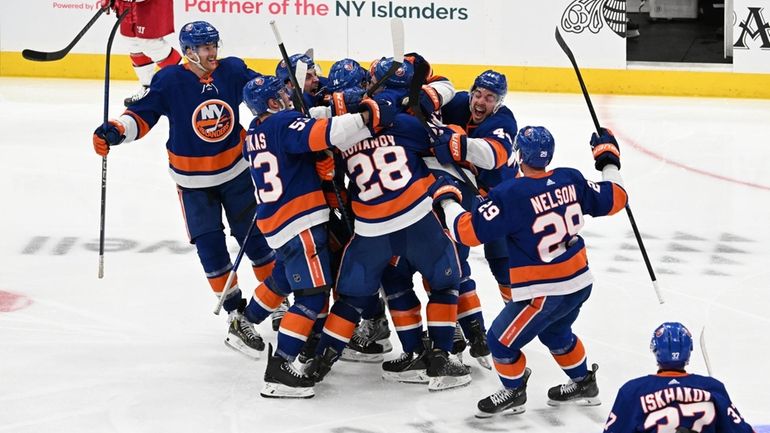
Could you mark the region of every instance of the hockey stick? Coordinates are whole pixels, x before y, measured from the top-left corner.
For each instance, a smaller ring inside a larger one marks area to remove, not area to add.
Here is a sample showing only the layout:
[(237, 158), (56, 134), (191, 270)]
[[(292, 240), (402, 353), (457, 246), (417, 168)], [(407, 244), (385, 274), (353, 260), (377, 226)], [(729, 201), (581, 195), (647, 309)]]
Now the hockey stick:
[(391, 34), (393, 49), (393, 62), (383, 77), (367, 90), (366, 95), (370, 97), (383, 86), (386, 81), (395, 74), (398, 69), (403, 65), (404, 57), (404, 32), (403, 21), (399, 18), (392, 18), (390, 23), (391, 25)]
[[(285, 47), (276, 24), (274, 20), (270, 20), (270, 24), (283, 59), (289, 71), (289, 77), (293, 87), (292, 98), (295, 108), (305, 115), (309, 117), (309, 110), (304, 104), (303, 95), (305, 78), (307, 73), (307, 65), (300, 61), (297, 62), (296, 70), (292, 70), (291, 63)], [(332, 184), (335, 196), (339, 205), (339, 210), (344, 223), (348, 230), (348, 234), (352, 236), (353, 232), (353, 226), (345, 210), (339, 186), (332, 179)], [(301, 76), (302, 81), (302, 85), (299, 84), (298, 79), (299, 74), (298, 69), (303, 68), (304, 72)]]
[[(101, 179), (101, 199), (100, 222), (99, 256), (98, 277), (100, 280), (104, 275), (104, 255), (105, 233), (106, 208), (107, 168), (107, 156), (102, 156)], [(105, 67), (104, 99), (103, 110), (103, 125), (105, 128), (108, 124), (109, 102), (110, 63), (110, 56), (112, 45), (116, 32), (122, 21), (131, 9), (127, 7), (118, 17), (109, 35), (106, 48)]]
[(241, 244), (240, 248), (227, 279), (222, 292), (219, 297), (214, 312), (215, 315), (219, 315), (224, 302), (232, 287), (231, 286), (236, 274), (237, 270), (244, 255), (247, 243), (250, 238), (256, 224), (257, 216), (256, 210), (255, 213), (244, 239)]
[[(555, 37), (558, 44), (570, 60), (575, 72), (596, 129), (598, 135), (601, 135), (601, 128), (591, 100), (573, 53), (564, 40), (556, 26), (555, 33)], [(625, 208), (637, 242), (653, 285), (656, 295), (660, 304), (664, 302), (656, 277), (641, 236), (634, 218), (630, 205), (626, 204)]]
[(702, 355), (707, 369), (708, 375), (713, 377), (711, 365), (710, 361), (706, 347), (705, 336), (705, 324), (701, 330), (699, 341), (700, 346)]
[(50, 52), (45, 52), (28, 49), (23, 49), (22, 54), (23, 58), (32, 61), (41, 61), (39, 62), (60, 60), (68, 54), (77, 43), (99, 18), (108, 8), (100, 8), (97, 12), (66, 47), (58, 51)]

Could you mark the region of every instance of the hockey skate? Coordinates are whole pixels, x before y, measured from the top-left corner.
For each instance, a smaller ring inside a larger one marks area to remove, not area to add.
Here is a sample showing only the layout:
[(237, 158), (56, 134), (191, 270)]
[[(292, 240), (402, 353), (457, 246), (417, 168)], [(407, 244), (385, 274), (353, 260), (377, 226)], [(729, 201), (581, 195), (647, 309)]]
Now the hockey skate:
[(314, 396), (314, 381), (309, 377), (298, 372), (290, 361), (278, 355), (273, 355), (272, 343), (268, 347), (268, 356), (267, 365), (264, 376), (265, 383), (260, 395), (266, 398), (310, 398)]
[(340, 358), (338, 353), (333, 347), (326, 347), (322, 355), (317, 355), (309, 361), (305, 369), (305, 374), (312, 379), (315, 383), (321, 382), (331, 369), (333, 364)]
[(457, 360), (450, 358), (448, 353), (435, 347), (426, 354), (427, 368), (426, 372), (429, 379), (428, 387), (429, 391), (440, 391), (465, 386), (471, 382), (471, 378), (469, 368)]
[(300, 352), (297, 359), (300, 363), (305, 364), (311, 360), (314, 357), (316, 349), (321, 337), (321, 333), (312, 333), (307, 339)]
[(378, 363), (383, 361), (385, 351), (382, 345), (373, 341), (366, 339), (363, 334), (356, 331), (352, 336), (348, 344), (343, 351), (341, 357), (342, 360), (353, 362), (359, 362)]
[(149, 91), (149, 86), (144, 86), (134, 94), (124, 99), (124, 106), (129, 107), (137, 102), (146, 96)]
[(557, 406), (565, 404), (575, 404), (585, 406), (591, 406), (600, 405), (601, 401), (598, 397), (599, 392), (595, 375), (598, 368), (598, 364), (592, 364), (592, 368), (583, 380), (576, 382), (571, 380), (566, 384), (562, 385), (558, 385), (549, 389), (548, 394), (549, 399), (547, 404), (551, 406)]
[(281, 321), (284, 316), (290, 307), (288, 299), (284, 299), (282, 302), (271, 314), (272, 329), (277, 332), (279, 329)]
[(410, 383), (425, 384), (429, 383), (430, 379), (427, 374), (427, 366), (424, 355), (426, 352), (420, 353), (411, 353), (413, 352), (404, 353), (395, 359), (384, 362), (382, 365), (383, 372), (382, 376), (384, 380), (406, 383)]
[(265, 346), (263, 339), (255, 329), (253, 324), (246, 319), (239, 311), (235, 310), (229, 314), (228, 332), (225, 341), (226, 345), (252, 358), (259, 359), (260, 352), (264, 350)]
[(479, 411), (475, 416), (478, 418), (488, 418), (500, 414), (510, 409), (510, 413), (507, 412), (504, 414), (509, 415), (522, 413), (526, 410), (524, 406), (527, 400), (526, 389), (531, 370), (526, 367), (522, 380), (522, 384), (516, 388), (504, 388), (485, 398), (479, 401), (477, 405)]
[(369, 341), (373, 341), (383, 346), (384, 353), (388, 353), (392, 351), (392, 345), (389, 339), (391, 334), (388, 319), (384, 313), (380, 316), (366, 320), (362, 320), (359, 326), (360, 331)]
[(470, 347), (469, 352), (472, 357), (484, 368), (491, 371), (492, 367), (489, 359), (490, 351), (487, 342), (486, 334), (477, 320), (472, 320), (469, 325), (470, 327), (468, 343)]
[(467, 344), (461, 327), (458, 322), (456, 324), (453, 339), (453, 346), (451, 352), (452, 355), (456, 355), (462, 362), (462, 354), (467, 347)]

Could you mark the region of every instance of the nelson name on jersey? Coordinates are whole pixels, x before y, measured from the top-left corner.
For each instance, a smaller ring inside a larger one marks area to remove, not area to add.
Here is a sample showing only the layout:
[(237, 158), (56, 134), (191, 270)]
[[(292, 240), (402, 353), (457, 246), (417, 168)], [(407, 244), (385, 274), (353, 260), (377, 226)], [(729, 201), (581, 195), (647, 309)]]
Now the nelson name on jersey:
[(656, 391), (639, 397), (642, 409), (645, 414), (668, 406), (673, 402), (688, 403), (693, 403), (711, 401), (711, 392), (702, 389), (687, 387), (673, 387)]
[(576, 189), (574, 184), (563, 186), (553, 191), (546, 191), (546, 192), (530, 198), (530, 202), (535, 213), (536, 214), (540, 214), (553, 208), (578, 201)]
[(363, 140), (362, 140), (343, 152), (343, 156), (346, 158), (351, 156), (356, 153), (366, 150), (374, 149), (379, 147), (396, 146), (396, 141), (392, 135), (383, 135)]

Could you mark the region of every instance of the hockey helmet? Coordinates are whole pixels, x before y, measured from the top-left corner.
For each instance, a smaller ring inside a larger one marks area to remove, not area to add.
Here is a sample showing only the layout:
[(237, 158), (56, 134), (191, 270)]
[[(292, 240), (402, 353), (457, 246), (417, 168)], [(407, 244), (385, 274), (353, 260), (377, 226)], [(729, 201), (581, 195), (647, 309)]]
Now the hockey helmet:
[(194, 49), (199, 46), (214, 43), (218, 46), (220, 41), (219, 32), (209, 23), (205, 21), (196, 21), (185, 24), (179, 34), (179, 40), (183, 55), (188, 48)]
[(274, 76), (259, 76), (248, 81), (243, 90), (243, 100), (251, 111), (253, 115), (257, 116), (269, 111), (268, 106), (268, 100), (273, 99), (281, 101), (281, 93), (285, 88), (285, 83), (280, 79)]
[(693, 347), (692, 336), (690, 332), (683, 324), (676, 322), (667, 322), (662, 324), (654, 331), (650, 345), (650, 349), (655, 355), (658, 364), (661, 368), (668, 369), (683, 369), (688, 364)]
[[(414, 65), (407, 61), (403, 61), (402, 65), (397, 69), (395, 73), (384, 82), (383, 86), (387, 88), (397, 88), (404, 89), (408, 88), (412, 80), (414, 73)], [(387, 72), (393, 64), (393, 57), (382, 57), (382, 58), (373, 62), (370, 67), (370, 76), (378, 81), (384, 78)]]
[(533, 168), (544, 168), (551, 162), (555, 148), (555, 142), (553, 137), (549, 131), (544, 127), (540, 126), (526, 126), (520, 129), (515, 138), (513, 148), (518, 151), (519, 157), (519, 162), (527, 165)]
[(281, 60), (276, 67), (274, 75), (285, 82), (290, 81), (290, 71), (294, 71), (296, 70), (297, 62), (301, 61), (307, 65), (308, 70), (315, 69), (315, 64), (312, 58), (306, 53), (299, 54), (295, 54), (289, 57), (289, 61), (291, 65), (291, 70), (287, 66), (285, 61)]
[(361, 84), (369, 81), (369, 75), (363, 67), (357, 61), (347, 58), (334, 62), (329, 71), (327, 89), (330, 93), (356, 87), (361, 87)]

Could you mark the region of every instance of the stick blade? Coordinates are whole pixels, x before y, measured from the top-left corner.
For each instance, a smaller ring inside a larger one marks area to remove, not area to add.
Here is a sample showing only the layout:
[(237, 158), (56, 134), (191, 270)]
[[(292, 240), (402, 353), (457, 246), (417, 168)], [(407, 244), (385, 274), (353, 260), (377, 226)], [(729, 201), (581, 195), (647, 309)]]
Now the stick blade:
[(391, 27), (391, 33), (393, 49), (393, 57), (395, 61), (402, 62), (403, 60), (405, 50), (404, 49), (404, 28), (402, 18), (392, 18), (390, 23)]
[(300, 94), (304, 92), (304, 88), (308, 69), (308, 65), (302, 61), (297, 61), (295, 72), (295, 77), (297, 81)]
[(22, 52), (22, 57), (27, 60), (40, 62), (60, 60), (66, 54), (60, 51), (54, 52), (44, 52), (28, 49), (24, 49)]

